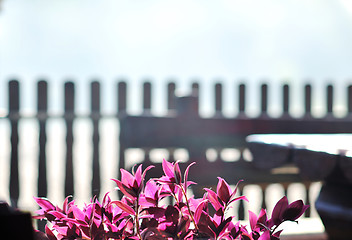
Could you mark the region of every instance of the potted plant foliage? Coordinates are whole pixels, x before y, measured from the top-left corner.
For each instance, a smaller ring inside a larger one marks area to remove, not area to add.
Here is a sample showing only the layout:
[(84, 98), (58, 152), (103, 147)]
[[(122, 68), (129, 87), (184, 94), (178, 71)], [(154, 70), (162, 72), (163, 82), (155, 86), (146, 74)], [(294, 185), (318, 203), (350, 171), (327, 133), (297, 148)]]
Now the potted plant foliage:
[[(180, 171), (179, 162), (173, 163), (163, 160), (162, 167), (165, 174), (159, 178), (151, 179), (145, 182), (146, 172), (154, 166), (149, 166), (143, 171), (141, 165), (131, 173), (121, 168), (121, 180), (113, 179), (124, 196), (119, 200), (112, 200), (107, 192), (101, 202), (95, 197), (81, 208), (67, 197), (61, 207), (56, 206), (45, 198), (34, 198), (41, 209), (37, 211), (36, 219), (46, 219), (48, 223), (45, 228), (45, 235), (41, 238), (50, 240), (65, 239), (89, 239), (94, 240), (117, 239), (154, 240), (171, 239), (222, 239), (261, 240), (278, 240), (282, 231), (279, 227), (284, 221), (296, 221), (309, 207), (299, 200), (289, 204), (285, 196), (277, 202), (270, 217), (266, 214), (266, 210), (262, 209), (258, 216), (249, 210), (249, 226), (244, 226), (239, 222), (234, 222), (234, 216), (228, 216), (227, 212), (232, 202), (239, 201), (248, 201), (245, 196), (236, 196), (237, 184), (233, 191), (226, 181), (219, 176), (216, 191), (205, 188), (205, 192), (202, 198), (197, 198), (187, 195), (187, 190), (194, 182), (188, 180), (189, 170), (194, 163), (188, 165), (184, 173)], [(167, 205), (162, 205), (161, 200), (167, 197), (171, 197), (174, 203)]]

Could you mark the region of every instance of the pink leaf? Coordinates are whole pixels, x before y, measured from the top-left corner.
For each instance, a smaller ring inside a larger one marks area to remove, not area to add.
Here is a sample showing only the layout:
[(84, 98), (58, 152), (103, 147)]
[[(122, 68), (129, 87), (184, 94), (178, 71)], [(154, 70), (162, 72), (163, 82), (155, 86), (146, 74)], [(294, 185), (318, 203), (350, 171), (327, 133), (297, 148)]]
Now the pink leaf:
[(259, 213), (257, 222), (268, 227), (269, 228), (271, 227), (266, 225), (268, 225), (267, 220), (267, 216), (266, 211), (265, 209), (261, 209), (260, 213)]
[(76, 206), (71, 206), (71, 209), (75, 218), (78, 220), (80, 220), (84, 221), (85, 219), (85, 214)]
[(201, 214), (204, 208), (206, 203), (207, 203), (207, 202), (206, 198), (205, 200), (201, 201), (198, 205), (195, 211), (194, 216), (195, 222), (198, 223), (200, 219)]
[(51, 210), (55, 210), (55, 207), (48, 199), (44, 198), (39, 198), (33, 197), (34, 199), (41, 208), (45, 211)]
[(218, 182), (217, 189), (217, 193), (219, 197), (224, 203), (228, 203), (230, 199), (230, 195), (231, 191), (230, 187), (223, 178), (219, 177), (218, 176), (219, 181)]
[(252, 231), (256, 229), (257, 219), (257, 218), (256, 214), (250, 211), (248, 211), (249, 215), (249, 219), (250, 225)]
[(121, 168), (120, 170), (121, 174), (121, 182), (126, 185), (129, 186), (133, 186), (134, 181), (135, 179), (133, 175), (129, 172), (124, 169)]
[(181, 171), (179, 166), (178, 161), (174, 164), (173, 170), (176, 183), (179, 184), (181, 183), (182, 179)]
[(66, 218), (66, 215), (60, 212), (56, 211), (50, 211), (48, 214), (53, 216), (58, 219)]
[[(185, 186), (183, 187), (187, 188), (188, 186), (187, 180), (188, 181), (189, 170), (192, 165), (196, 164), (197, 163), (193, 162), (192, 163), (188, 165), (185, 171), (184, 176), (184, 182)], [(194, 182), (189, 182), (192, 183)]]
[(49, 240), (57, 240), (56, 236), (54, 234), (49, 228), (46, 224), (45, 226), (45, 232)]
[(248, 202), (249, 202), (249, 201), (246, 196), (242, 196), (235, 198), (231, 200), (228, 204), (239, 200), (244, 200)]
[(115, 204), (121, 209), (127, 213), (133, 215), (135, 215), (135, 211), (129, 206), (125, 203), (121, 201), (113, 201), (109, 204)]
[(132, 199), (136, 198), (137, 196), (135, 192), (128, 186), (127, 186), (121, 182), (122, 181), (116, 179), (112, 179), (117, 185), (120, 191), (126, 196)]
[(164, 172), (167, 177), (174, 177), (173, 168), (173, 164), (169, 162), (164, 159), (163, 158), (162, 167)]
[(109, 197), (110, 192), (106, 192), (103, 198), (102, 205), (105, 206), (111, 202), (111, 200), (110, 195)]
[(282, 216), (285, 210), (287, 209), (288, 205), (288, 200), (286, 196), (285, 196), (279, 200), (276, 204), (273, 210), (272, 215), (272, 219), (274, 224), (277, 225), (281, 223), (282, 221)]
[(63, 209), (61, 210), (65, 211), (63, 212), (67, 214), (68, 210), (70, 206), (69, 202), (69, 198), (73, 196), (67, 196), (64, 201), (63, 205)]
[(210, 189), (204, 188), (205, 192), (206, 190), (208, 194), (208, 198), (211, 203), (216, 211), (223, 206), (222, 205), (218, 200), (218, 197), (215, 192)]
[(136, 181), (138, 186), (140, 186), (143, 179), (142, 178), (142, 165), (141, 163), (137, 169), (136, 173), (134, 175), (135, 181)]
[(300, 217), (309, 207), (308, 205), (304, 205), (302, 200), (298, 200), (294, 202), (290, 204), (289, 204), (282, 217), (284, 221), (285, 220), (294, 221)]
[(158, 190), (158, 188), (155, 182), (156, 181), (151, 180), (147, 182), (144, 190), (145, 197), (149, 198), (154, 199)]
[(232, 198), (236, 195), (238, 187), (238, 185), (244, 180), (239, 180), (236, 185), (233, 192), (232, 193), (230, 198)]

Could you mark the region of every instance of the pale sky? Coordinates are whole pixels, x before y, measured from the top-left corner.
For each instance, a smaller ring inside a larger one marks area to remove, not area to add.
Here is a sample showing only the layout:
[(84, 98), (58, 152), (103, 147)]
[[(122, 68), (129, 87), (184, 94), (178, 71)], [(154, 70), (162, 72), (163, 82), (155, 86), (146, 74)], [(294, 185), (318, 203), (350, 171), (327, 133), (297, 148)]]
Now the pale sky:
[[(184, 0), (172, 1), (166, 0), (132, 1), (110, 0), (4, 0), (0, 17), (0, 71), (1, 87), (5, 88), (8, 78), (17, 77), (22, 81), (26, 89), (34, 89), (34, 82), (40, 77), (48, 77), (57, 90), (63, 80), (69, 78), (76, 79), (81, 89), (86, 89), (78, 97), (83, 99), (88, 89), (87, 81), (94, 77), (102, 78), (105, 89), (113, 89), (118, 78), (123, 77), (130, 80), (131, 84), (137, 86), (145, 77), (162, 85), (155, 88), (164, 88), (167, 79), (172, 78), (177, 79), (180, 88), (187, 89), (192, 78), (201, 79), (205, 89), (210, 87), (217, 78), (229, 84), (239, 79), (246, 79), (251, 84), (268, 78), (274, 85), (286, 81), (293, 84), (302, 83), (308, 78), (325, 83), (331, 79), (345, 84), (352, 76), (352, 21), (351, 4), (348, 0), (342, 1), (314, 0), (221, 0), (217, 1), (203, 0)], [(0, 99), (0, 107), (6, 106), (6, 99)], [(107, 91), (106, 98), (113, 98), (114, 93)], [(32, 99), (23, 103), (24, 107), (30, 106)], [(56, 90), (53, 95), (60, 95)]]

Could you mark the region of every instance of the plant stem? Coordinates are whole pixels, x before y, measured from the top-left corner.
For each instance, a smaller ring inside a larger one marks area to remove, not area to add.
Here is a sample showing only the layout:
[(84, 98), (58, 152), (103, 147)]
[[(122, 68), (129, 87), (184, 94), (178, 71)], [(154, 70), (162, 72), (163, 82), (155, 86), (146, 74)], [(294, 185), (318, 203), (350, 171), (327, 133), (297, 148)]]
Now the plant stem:
[(139, 220), (138, 216), (139, 208), (139, 198), (137, 197), (135, 209), (135, 221), (136, 231), (139, 239), (142, 240), (142, 238), (140, 232)]
[(189, 205), (189, 201), (185, 190), (182, 184), (179, 184), (179, 185), (181, 188), (182, 192), (185, 197), (186, 205), (188, 209), (191, 219), (194, 225), (196, 230), (199, 231), (199, 229), (194, 219), (193, 213), (192, 213)]
[(173, 196), (177, 204), (178, 202), (179, 204), (179, 200), (178, 200), (176, 195), (172, 192), (170, 194)]

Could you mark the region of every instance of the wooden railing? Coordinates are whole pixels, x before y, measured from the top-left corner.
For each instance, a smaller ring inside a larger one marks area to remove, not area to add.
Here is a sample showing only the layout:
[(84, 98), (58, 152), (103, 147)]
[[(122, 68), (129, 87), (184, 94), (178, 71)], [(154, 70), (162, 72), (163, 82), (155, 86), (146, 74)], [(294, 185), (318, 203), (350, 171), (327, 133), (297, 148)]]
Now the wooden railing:
[[(282, 89), (282, 115), (276, 118), (270, 117), (268, 113), (268, 86), (264, 84), (261, 88), (261, 111), (258, 117), (248, 117), (246, 113), (246, 88), (244, 84), (239, 85), (238, 92), (239, 113), (236, 117), (228, 118), (222, 114), (222, 84), (215, 84), (215, 116), (208, 118), (203, 118), (199, 115), (198, 84), (193, 84), (193, 94), (182, 97), (174, 97), (175, 85), (171, 83), (168, 87), (168, 100), (169, 111), (166, 116), (157, 117), (150, 114), (151, 106), (151, 87), (150, 83), (145, 83), (143, 90), (144, 102), (144, 112), (139, 116), (120, 115), (120, 166), (125, 166), (124, 151), (131, 148), (138, 148), (144, 150), (144, 165), (153, 164), (150, 159), (150, 152), (157, 147), (169, 151), (170, 159), (174, 161), (173, 152), (178, 148), (186, 149), (190, 161), (195, 161), (197, 164), (192, 175), (193, 179), (200, 184), (193, 187), (195, 194), (200, 196), (204, 187), (215, 186), (216, 176), (221, 176), (231, 183), (244, 179), (241, 189), (247, 184), (256, 184), (260, 186), (262, 194), (261, 206), (266, 208), (266, 188), (273, 183), (280, 183), (286, 194), (291, 183), (299, 182), (304, 184), (306, 191), (305, 202), (310, 205), (310, 194), (309, 189), (312, 182), (302, 177), (293, 165), (272, 171), (257, 170), (245, 155), (246, 149), (246, 136), (253, 134), (294, 133), (352, 133), (351, 116), (351, 87), (348, 88), (348, 113), (345, 117), (339, 118), (334, 117), (333, 110), (333, 88), (330, 84), (327, 88), (326, 116), (319, 118), (313, 117), (311, 111), (312, 89), (310, 85), (306, 85), (304, 89), (305, 103), (305, 112), (303, 116), (298, 118), (292, 117), (289, 112), (289, 85), (284, 85)], [(238, 152), (238, 158), (230, 162), (226, 161), (221, 157), (224, 150), (231, 149)], [(153, 170), (156, 177), (162, 173), (161, 165), (157, 164)], [(210, 149), (217, 154), (214, 160), (210, 162), (207, 153)], [(244, 209), (241, 202), (237, 213), (241, 220), (244, 216)], [(121, 90), (126, 88), (125, 83), (120, 83)], [(306, 217), (311, 216), (308, 211)]]
[[(142, 149), (145, 154), (143, 165), (155, 164), (156, 168), (152, 170), (150, 176), (160, 174), (161, 170), (160, 163), (151, 162), (150, 154), (153, 149), (163, 149), (168, 151), (168, 160), (175, 160), (174, 154), (176, 150), (183, 149), (188, 155), (188, 162), (196, 161), (197, 165), (191, 171), (191, 179), (199, 183), (192, 189), (196, 195), (200, 195), (203, 187), (213, 186), (217, 181), (216, 177), (221, 176), (231, 183), (235, 183), (242, 178), (246, 181), (241, 186), (241, 192), (246, 184), (256, 184), (260, 186), (263, 198), (261, 205), (266, 206), (266, 187), (273, 183), (281, 183), (286, 193), (290, 184), (297, 182), (303, 183), (306, 189), (306, 203), (310, 203), (310, 196), (309, 187), (312, 181), (307, 181), (301, 177), (294, 166), (267, 172), (254, 168), (246, 152), (246, 137), (251, 134), (264, 133), (352, 133), (351, 118), (352, 114), (352, 86), (348, 86), (346, 104), (347, 114), (342, 117), (335, 117), (333, 110), (333, 86), (329, 85), (326, 89), (326, 113), (324, 117), (317, 118), (312, 115), (312, 89), (311, 85), (304, 86), (304, 113), (302, 117), (293, 117), (290, 113), (290, 87), (286, 85), (282, 86), (282, 113), (280, 117), (271, 117), (268, 113), (268, 85), (262, 84), (261, 89), (260, 114), (256, 117), (247, 116), (246, 101), (248, 97), (245, 84), (238, 85), (238, 114), (234, 117), (228, 118), (223, 115), (222, 86), (219, 82), (215, 86), (214, 116), (206, 118), (199, 116), (199, 84), (192, 84), (192, 94), (180, 97), (175, 95), (176, 83), (170, 83), (167, 87), (167, 113), (163, 116), (153, 116), (152, 97), (152, 84), (146, 81), (143, 86), (143, 112), (138, 115), (129, 115), (128, 108), (127, 82), (119, 82), (116, 93), (117, 97), (116, 113), (108, 116), (118, 119), (120, 124), (119, 151), (119, 167), (125, 167), (129, 164), (125, 154), (128, 149), (137, 148)], [(23, 116), (20, 107), (20, 85), (18, 81), (14, 80), (9, 82), (9, 104), (8, 113), (2, 119), (8, 119), (11, 127), (11, 168), (9, 192), (13, 205), (17, 205), (17, 201), (19, 197), (19, 163), (18, 147), (19, 143), (18, 122), (25, 117), (37, 119), (39, 126), (38, 196), (47, 196), (47, 155), (46, 151), (47, 135), (46, 125), (49, 118), (63, 118), (66, 126), (65, 195), (74, 195), (74, 189), (73, 152), (72, 148), (74, 140), (73, 129), (75, 120), (84, 117), (90, 119), (93, 127), (92, 144), (92, 195), (99, 195), (101, 187), (100, 162), (99, 148), (100, 142), (100, 136), (99, 127), (101, 119), (108, 117), (101, 113), (101, 99), (100, 82), (91, 82), (91, 102), (89, 115), (80, 115), (75, 112), (75, 86), (73, 82), (66, 82), (64, 89), (64, 113), (60, 115), (48, 113), (48, 86), (46, 81), (39, 81), (37, 87), (37, 113), (32, 116)], [(238, 156), (230, 161), (223, 160), (224, 151), (229, 149)], [(244, 218), (244, 207), (239, 205), (239, 219)], [(207, 154), (211, 149), (215, 157), (210, 162)]]

